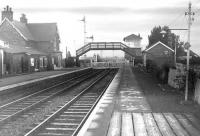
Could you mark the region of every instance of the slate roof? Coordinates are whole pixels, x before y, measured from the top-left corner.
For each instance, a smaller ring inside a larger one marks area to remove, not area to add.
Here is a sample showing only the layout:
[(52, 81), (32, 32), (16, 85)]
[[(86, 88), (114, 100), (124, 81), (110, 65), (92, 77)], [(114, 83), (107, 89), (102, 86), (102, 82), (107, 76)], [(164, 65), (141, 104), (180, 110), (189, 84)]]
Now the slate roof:
[[(132, 55), (133, 53), (135, 57), (143, 56), (142, 55), (142, 53), (141, 48), (129, 48), (127, 49), (129, 53), (130, 51)], [(126, 49), (125, 48), (125, 50), (126, 50)]]
[[(35, 42), (44, 41), (50, 41), (54, 40), (57, 35), (59, 39), (59, 36), (57, 30), (57, 24), (55, 23), (30, 23), (26, 24), (19, 21), (10, 21), (6, 18), (2, 21), (1, 25), (6, 21), (11, 24), (14, 29), (27, 41), (37, 41)], [(47, 55), (47, 53), (40, 51), (34, 48), (24, 46), (20, 45), (13, 45), (9, 43), (9, 47), (4, 47), (0, 45), (0, 48), (3, 48), (3, 50), (9, 53), (26, 53), (32, 55)], [(10, 33), (5, 33), (1, 32), (0, 35), (1, 40), (6, 41), (12, 41), (13, 39), (13, 37), (8, 34)], [(58, 51), (56, 52), (60, 53), (62, 52)]]
[(21, 34), (29, 40), (35, 40), (35, 39), (27, 26), (27, 25), (18, 21), (13, 21), (11, 22), (21, 33)]
[(163, 46), (168, 49), (172, 51), (173, 53), (174, 51), (174, 50), (163, 43), (159, 41), (157, 42), (148, 48), (147, 47), (144, 51), (146, 52), (150, 50), (156, 46), (159, 45)]
[[(177, 56), (184, 58), (185, 57), (186, 59), (187, 55), (187, 51), (182, 51), (184, 52), (178, 52)], [(190, 50), (190, 56), (196, 57), (200, 57), (199, 55), (194, 52), (195, 51)]]
[(55, 23), (30, 23), (28, 24), (27, 25), (27, 26), (29, 30), (34, 38), (35, 41), (49, 41), (54, 39), (57, 33), (57, 24)]
[(2, 23), (6, 20), (7, 21), (12, 25), (13, 25), (13, 26), (22, 36), (23, 38), (24, 36), (25, 40), (42, 41), (49, 41), (54, 40), (55, 36), (59, 35), (57, 34), (57, 24), (55, 23), (30, 23), (26, 24), (19, 21), (15, 21), (15, 20), (11, 22), (12, 21), (10, 21), (6, 18), (5, 18)]

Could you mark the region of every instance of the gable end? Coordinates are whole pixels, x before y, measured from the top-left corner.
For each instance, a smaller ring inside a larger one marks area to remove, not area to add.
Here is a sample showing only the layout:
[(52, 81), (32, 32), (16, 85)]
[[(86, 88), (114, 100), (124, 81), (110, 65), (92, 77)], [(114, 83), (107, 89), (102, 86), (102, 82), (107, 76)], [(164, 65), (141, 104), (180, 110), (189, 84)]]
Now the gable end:
[(161, 45), (173, 52), (175, 51), (163, 43), (159, 41), (159, 42), (156, 43), (150, 47), (145, 50), (146, 52), (150, 50), (156, 46), (159, 45)]

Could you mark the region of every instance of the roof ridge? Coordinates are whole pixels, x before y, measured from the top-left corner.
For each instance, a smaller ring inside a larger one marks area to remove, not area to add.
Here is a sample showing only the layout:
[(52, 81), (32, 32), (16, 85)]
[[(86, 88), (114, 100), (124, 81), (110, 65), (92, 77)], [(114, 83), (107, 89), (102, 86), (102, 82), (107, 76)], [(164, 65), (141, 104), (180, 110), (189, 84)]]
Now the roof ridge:
[(146, 49), (144, 50), (147, 51), (151, 49), (157, 45), (160, 44), (167, 48), (173, 52), (175, 51), (173, 49), (162, 42), (160, 41), (159, 41), (155, 43)]
[(6, 21), (13, 26), (13, 27), (25, 40), (29, 40), (28, 39), (17, 27), (13, 22), (14, 21), (10, 21), (6, 16), (2, 22), (1, 22), (0, 26)]
[(55, 38), (55, 34), (57, 31), (57, 24), (56, 22), (40, 23), (28, 23), (28, 24), (21, 22), (17, 20), (9, 21), (6, 17), (1, 24), (2, 26), (3, 22), (8, 21), (14, 28), (26, 41), (30, 40), (37, 41), (48, 41), (53, 40), (54, 36)]
[[(29, 24), (57, 24), (57, 22), (50, 22), (44, 23), (40, 22), (42, 23), (38, 23), (34, 22), (36, 23), (26, 23)], [(14, 20), (9, 22), (14, 22), (14, 21), (19, 23), (26, 24), (22, 22), (17, 20)]]
[(26, 23), (29, 24), (57, 24), (57, 22), (50, 22), (52, 23), (48, 22), (46, 23)]

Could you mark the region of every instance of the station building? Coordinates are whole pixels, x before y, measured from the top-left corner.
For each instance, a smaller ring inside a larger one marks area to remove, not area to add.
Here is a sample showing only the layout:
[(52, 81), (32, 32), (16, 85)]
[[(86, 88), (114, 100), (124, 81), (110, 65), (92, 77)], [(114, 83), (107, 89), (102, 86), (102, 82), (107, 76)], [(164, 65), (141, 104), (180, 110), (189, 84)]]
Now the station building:
[(147, 65), (147, 61), (149, 61), (153, 62), (159, 67), (161, 67), (166, 64), (172, 66), (174, 65), (174, 50), (163, 43), (159, 41), (158, 42), (154, 44), (148, 48), (143, 51), (143, 63), (145, 67)]
[(13, 20), (13, 12), (11, 7), (6, 6), (2, 12), (2, 21), (0, 25), (0, 71), (1, 75), (8, 74), (24, 73), (38, 71), (52, 70), (57, 68), (61, 68), (62, 53), (59, 49), (60, 39), (58, 31), (57, 24), (55, 23), (28, 23), (28, 18), (27, 20), (25, 13), (20, 17), (20, 21)]
[(130, 47), (129, 49), (133, 54), (134, 52), (135, 56), (134, 58), (128, 54), (126, 52), (125, 54), (125, 58), (130, 61), (134, 63), (134, 62), (138, 63), (137, 62), (141, 63), (142, 61), (142, 51), (141, 46), (142, 36), (141, 38), (140, 34), (136, 35), (134, 34), (130, 34), (132, 35), (129, 35), (123, 38), (124, 43)]

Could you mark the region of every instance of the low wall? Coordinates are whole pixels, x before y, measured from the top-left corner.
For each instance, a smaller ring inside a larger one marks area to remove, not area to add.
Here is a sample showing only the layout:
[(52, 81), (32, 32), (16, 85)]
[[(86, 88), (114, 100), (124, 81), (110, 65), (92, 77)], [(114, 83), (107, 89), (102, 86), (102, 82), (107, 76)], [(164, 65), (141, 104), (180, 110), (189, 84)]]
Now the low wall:
[(184, 66), (181, 64), (177, 64), (176, 69), (174, 69), (170, 68), (168, 76), (168, 83), (171, 87), (176, 88), (178, 89), (183, 87), (184, 86), (184, 82), (185, 74), (186, 74), (184, 70)]
[(200, 79), (197, 79), (197, 81), (195, 87), (194, 101), (196, 101), (199, 105), (200, 103)]

